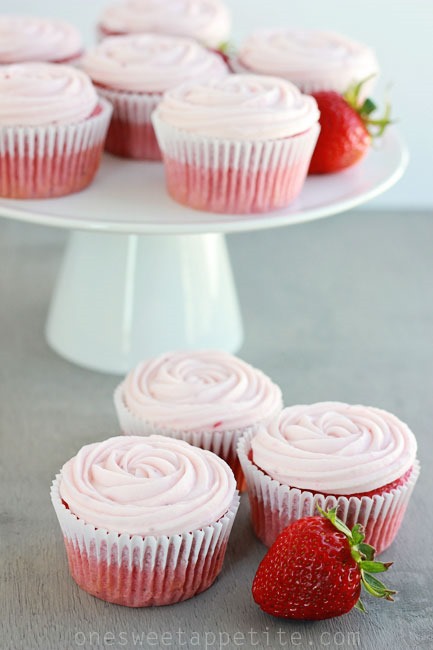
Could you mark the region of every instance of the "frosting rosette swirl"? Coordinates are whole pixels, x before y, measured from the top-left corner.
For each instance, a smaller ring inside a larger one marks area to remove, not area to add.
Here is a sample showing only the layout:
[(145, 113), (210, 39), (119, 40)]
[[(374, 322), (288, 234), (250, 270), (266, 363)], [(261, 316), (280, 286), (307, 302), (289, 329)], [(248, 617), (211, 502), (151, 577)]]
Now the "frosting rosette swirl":
[(0, 126), (44, 126), (50, 124), (68, 124), (81, 121), (89, 117), (97, 106), (98, 98), (95, 90), (88, 76), (83, 72), (71, 66), (46, 63), (22, 63), (11, 65), (0, 66)]
[(318, 122), (319, 114), (317, 104), (313, 97), (302, 94), (296, 86), (281, 78), (255, 75), (230, 75), (220, 80), (211, 80), (206, 83), (184, 84), (167, 92), (156, 111), (159, 118), (175, 127), (198, 135), (237, 140), (264, 140), (285, 138), (305, 132)]
[(114, 532), (145, 536), (171, 535), (194, 531), (219, 520), (230, 508), (236, 489), (233, 473), (225, 462), (211, 452), (194, 447), (186, 442), (156, 435), (145, 437), (121, 436), (85, 446), (62, 467), (59, 488), (60, 495), (72, 513), (87, 523)]
[(303, 405), (286, 408), (281, 412), (279, 420), (272, 423), (266, 428), (262, 427), (251, 441), (253, 462), (271, 477), (288, 486), (333, 495), (348, 495), (368, 492), (388, 484), (404, 475), (414, 464), (417, 446), (415, 436), (408, 427), (395, 416), (381, 409), (335, 402), (326, 402), (310, 405)]
[(191, 37), (200, 41), (210, 47), (217, 48), (228, 39), (231, 27), (230, 13), (224, 3), (220, 0), (128, 0), (112, 4), (106, 8), (102, 15), (100, 23), (103, 30), (112, 34), (153, 32)]
[(159, 429), (182, 431), (222, 431), (242, 429), (275, 418), (282, 405), (281, 390), (265, 374), (238, 358), (222, 351), (203, 350), (171, 353), (144, 361), (132, 370), (121, 385), (122, 399), (127, 409), (135, 416), (154, 425)]
[(61, 20), (17, 15), (0, 15), (0, 63), (4, 64), (35, 61), (60, 62), (78, 56), (83, 46), (80, 33), (74, 26)]
[(220, 56), (205, 49), (193, 40), (180, 37), (151, 34), (141, 34), (109, 37), (96, 47), (88, 51), (81, 60), (80, 65), (96, 83), (117, 90), (133, 92), (156, 92), (160, 93), (181, 83), (193, 80), (205, 80), (211, 78), (220, 78), (228, 74), (228, 69)]
[(238, 60), (241, 65), (250, 70), (264, 74), (272, 74), (284, 77), (296, 84), (302, 85), (305, 81), (319, 79), (323, 82), (329, 78), (330, 89), (337, 85), (340, 92), (344, 92), (350, 84), (378, 73), (379, 69), (374, 51), (368, 46), (333, 32), (313, 30), (297, 30), (284, 29), (263, 30), (253, 33), (243, 44), (239, 51)]

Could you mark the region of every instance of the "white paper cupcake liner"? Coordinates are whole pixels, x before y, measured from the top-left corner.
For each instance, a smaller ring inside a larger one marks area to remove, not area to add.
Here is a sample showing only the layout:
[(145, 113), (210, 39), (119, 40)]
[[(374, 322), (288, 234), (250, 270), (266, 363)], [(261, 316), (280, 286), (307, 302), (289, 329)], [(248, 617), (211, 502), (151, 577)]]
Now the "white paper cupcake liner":
[(117, 117), (125, 122), (131, 122), (139, 124), (150, 123), (152, 113), (161, 101), (162, 94), (158, 93), (138, 93), (117, 91), (102, 87), (96, 86), (97, 94), (109, 101), (113, 107), (113, 118)]
[(302, 189), (321, 127), (317, 123), (306, 132), (287, 138), (264, 141), (247, 141), (210, 138), (195, 135), (174, 127), (163, 121), (155, 110), (152, 119), (160, 147), (163, 154), (168, 192), (178, 202), (193, 208), (215, 212), (238, 213), (262, 212), (283, 207), (293, 201)]
[(103, 99), (99, 99), (100, 112), (78, 123), (52, 125), (36, 127), (0, 127), (0, 196), (10, 198), (47, 198), (64, 195), (81, 190), (91, 182), (98, 168), (103, 147), (112, 112), (111, 104)]
[(221, 570), (229, 537), (239, 505), (239, 494), (235, 493), (230, 507), (226, 514), (216, 522), (191, 532), (171, 536), (145, 537), (134, 535), (120, 534), (103, 529), (98, 529), (75, 516), (62, 502), (59, 492), (60, 475), (57, 475), (51, 486), (51, 498), (64, 538), (71, 575), (81, 588), (94, 596), (113, 603), (134, 607), (172, 604), (190, 598), (211, 586)]
[(162, 93), (137, 93), (117, 91), (101, 87), (96, 87), (98, 94), (110, 102), (113, 107), (113, 114), (105, 145), (106, 151), (122, 157), (144, 160), (161, 160), (162, 156), (151, 120), (151, 115), (161, 101)]
[(197, 136), (191, 133), (172, 126), (159, 117), (157, 113), (153, 113), (152, 118), (162, 151), (169, 157), (183, 163), (194, 164), (207, 169), (245, 169), (249, 171), (254, 171), (277, 167), (294, 163), (304, 159), (307, 151), (314, 149), (320, 129), (317, 124), (307, 131), (296, 136), (274, 140), (247, 141), (212, 138)]
[(128, 409), (123, 398), (122, 383), (114, 391), (114, 404), (122, 434), (142, 436), (157, 434), (179, 439), (206, 450), (211, 451), (219, 456), (229, 464), (235, 476), (239, 490), (244, 489), (244, 481), (243, 472), (238, 459), (237, 450), (238, 440), (246, 433), (254, 433), (262, 423), (255, 423), (239, 429), (190, 431), (165, 428), (139, 418)]
[(292, 522), (304, 517), (316, 515), (318, 504), (323, 510), (338, 506), (338, 515), (350, 528), (356, 523), (362, 524), (366, 532), (366, 542), (375, 547), (377, 554), (386, 549), (394, 540), (401, 523), (420, 470), (419, 462), (415, 461), (410, 477), (405, 484), (381, 495), (359, 497), (329, 496), (289, 487), (273, 479), (256, 466), (248, 457), (251, 450), (251, 441), (254, 434), (248, 433), (240, 439), (238, 446), (238, 456), (245, 475), (250, 502), (252, 524), (258, 538), (267, 546), (271, 546), (282, 530)]

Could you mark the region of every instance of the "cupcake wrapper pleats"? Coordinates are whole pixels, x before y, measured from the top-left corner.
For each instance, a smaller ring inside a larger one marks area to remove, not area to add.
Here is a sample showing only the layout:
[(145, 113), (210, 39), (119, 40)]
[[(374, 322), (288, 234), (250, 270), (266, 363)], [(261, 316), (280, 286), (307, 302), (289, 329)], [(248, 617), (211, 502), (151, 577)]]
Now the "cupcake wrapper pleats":
[(59, 492), (59, 474), (51, 486), (51, 498), (63, 534), (71, 575), (80, 587), (87, 592), (106, 601), (132, 607), (140, 607), (172, 604), (190, 598), (211, 586), (221, 571), (229, 537), (239, 505), (239, 496), (236, 492), (229, 510), (221, 519), (201, 529), (177, 535), (152, 537), (131, 536), (96, 528), (75, 516), (62, 502)]
[(115, 155), (132, 159), (161, 161), (162, 157), (150, 116), (161, 100), (162, 94), (158, 93), (136, 93), (119, 91), (98, 87), (97, 90), (99, 95), (109, 101), (113, 107), (113, 114), (105, 145), (106, 150)]
[(75, 124), (64, 124), (35, 127), (0, 127), (0, 196), (7, 198), (28, 199), (58, 197), (82, 190), (90, 184), (97, 172), (112, 111), (111, 105), (106, 101), (101, 99), (96, 113), (87, 119)]
[(161, 120), (156, 112), (151, 116), (164, 160), (167, 189), (169, 193), (177, 202), (199, 210), (227, 213), (249, 213), (262, 212), (287, 206), (300, 192), (303, 186), (320, 129), (318, 123), (300, 135), (272, 141), (238, 141), (201, 137), (174, 127)]
[(415, 461), (410, 477), (405, 484), (387, 493), (370, 497), (327, 496), (283, 485), (259, 469), (249, 458), (253, 434), (248, 433), (239, 441), (238, 450), (239, 459), (245, 475), (250, 502), (252, 524), (257, 537), (267, 546), (271, 546), (282, 530), (292, 522), (304, 517), (318, 514), (316, 506), (326, 509), (338, 506), (338, 516), (351, 528), (356, 522), (365, 526), (366, 542), (374, 546), (378, 554), (386, 549), (394, 540), (400, 526), (420, 470), (419, 462)]

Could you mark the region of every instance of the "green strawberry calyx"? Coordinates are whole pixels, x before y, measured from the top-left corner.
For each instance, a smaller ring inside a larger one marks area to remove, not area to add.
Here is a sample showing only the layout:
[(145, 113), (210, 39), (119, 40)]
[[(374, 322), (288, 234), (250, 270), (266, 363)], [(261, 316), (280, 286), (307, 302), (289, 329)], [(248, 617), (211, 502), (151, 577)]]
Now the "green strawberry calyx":
[(363, 86), (366, 82), (372, 79), (375, 75), (370, 76), (350, 86), (343, 96), (347, 103), (358, 113), (365, 125), (369, 133), (372, 138), (378, 138), (382, 136), (388, 126), (394, 122), (391, 119), (391, 105), (389, 101), (386, 101), (385, 108), (382, 116), (378, 118), (372, 115), (379, 109), (374, 101), (369, 98), (362, 101), (360, 97)]
[(228, 57), (234, 57), (236, 54), (236, 49), (234, 43), (228, 40), (222, 42), (217, 46), (216, 51), (218, 51)]
[[(321, 507), (317, 506), (319, 513), (333, 524), (335, 528), (346, 535), (351, 551), (352, 557), (358, 565), (361, 573), (361, 583), (365, 590), (372, 596), (390, 601), (394, 600), (392, 596), (398, 592), (389, 589), (379, 580), (373, 574), (381, 573), (387, 571), (393, 563), (391, 562), (385, 563), (375, 560), (375, 549), (370, 545), (364, 542), (365, 537), (364, 530), (361, 524), (355, 524), (351, 531), (344, 522), (337, 517), (337, 507), (324, 511)], [(367, 612), (360, 598), (355, 606), (359, 611)]]

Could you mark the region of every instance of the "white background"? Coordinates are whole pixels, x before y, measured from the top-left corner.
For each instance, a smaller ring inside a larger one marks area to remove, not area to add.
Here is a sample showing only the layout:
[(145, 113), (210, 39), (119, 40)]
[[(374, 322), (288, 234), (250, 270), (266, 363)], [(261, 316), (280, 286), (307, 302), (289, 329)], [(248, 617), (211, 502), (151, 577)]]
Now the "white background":
[[(248, 31), (261, 26), (268, 27), (284, 25), (326, 28), (336, 30), (368, 43), (375, 48), (382, 68), (382, 80), (375, 97), (380, 100), (381, 88), (392, 82), (392, 100), (395, 116), (399, 122), (399, 128), (410, 148), (411, 162), (405, 177), (396, 187), (369, 205), (387, 208), (408, 208), (433, 209), (433, 0), (365, 0), (356, 2), (347, 0), (226, 0), (232, 10), (234, 20), (233, 39), (236, 44)], [(43, 15), (61, 16), (70, 20), (82, 29), (88, 43), (93, 40), (93, 26), (102, 7), (107, 3), (103, 0), (0, 0), (0, 11), (11, 13), (25, 12)]]

